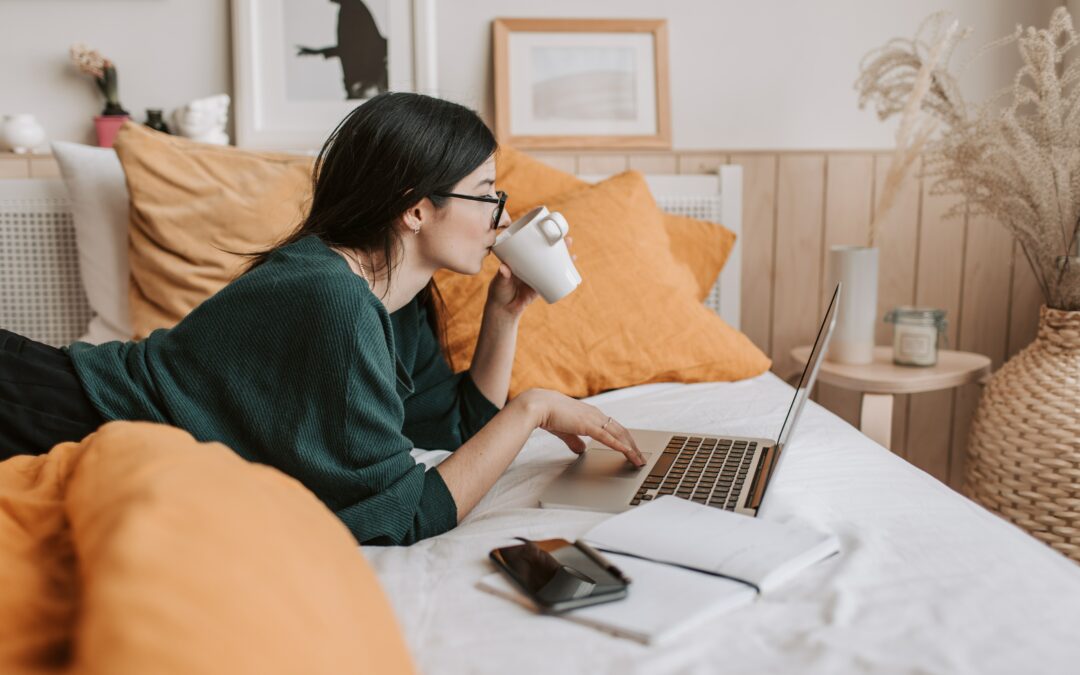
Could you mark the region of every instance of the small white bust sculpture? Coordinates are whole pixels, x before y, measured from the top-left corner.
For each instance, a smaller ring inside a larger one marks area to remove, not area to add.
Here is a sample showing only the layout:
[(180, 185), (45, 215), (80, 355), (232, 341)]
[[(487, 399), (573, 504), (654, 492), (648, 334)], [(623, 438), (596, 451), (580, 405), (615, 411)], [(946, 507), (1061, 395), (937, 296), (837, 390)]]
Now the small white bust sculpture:
[(229, 144), (229, 138), (225, 131), (230, 103), (230, 97), (225, 93), (204, 98), (193, 100), (185, 106), (176, 110), (173, 116), (174, 126), (180, 134), (197, 142), (222, 145)]

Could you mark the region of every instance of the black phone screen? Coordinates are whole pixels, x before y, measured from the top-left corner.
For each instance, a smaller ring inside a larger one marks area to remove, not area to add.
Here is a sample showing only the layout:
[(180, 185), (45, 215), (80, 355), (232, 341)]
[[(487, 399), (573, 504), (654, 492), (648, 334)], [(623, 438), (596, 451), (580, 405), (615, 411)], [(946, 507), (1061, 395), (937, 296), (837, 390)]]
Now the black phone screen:
[(544, 607), (551, 608), (566, 608), (594, 604), (587, 599), (594, 598), (616, 599), (625, 594), (627, 584), (583, 551), (566, 540), (557, 539), (525, 543), (492, 551), (492, 557), (518, 584), (527, 594)]

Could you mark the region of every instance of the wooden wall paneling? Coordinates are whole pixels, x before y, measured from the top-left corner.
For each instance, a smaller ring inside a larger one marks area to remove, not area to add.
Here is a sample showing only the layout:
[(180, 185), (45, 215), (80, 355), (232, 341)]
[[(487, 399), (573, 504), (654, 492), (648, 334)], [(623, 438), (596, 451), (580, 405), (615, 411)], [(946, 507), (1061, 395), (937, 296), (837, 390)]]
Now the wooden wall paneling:
[(24, 156), (13, 153), (8, 153), (0, 152), (0, 179), (16, 179), (29, 178), (29, 162)]
[[(875, 330), (875, 344), (891, 344), (893, 335), (890, 325), (884, 323), (881, 319), (887, 311), (898, 305), (910, 305), (914, 303), (921, 199), (920, 182), (910, 177), (920, 171), (920, 163), (917, 159), (909, 178), (903, 184), (889, 213), (884, 217), (878, 232), (879, 260), (878, 319)], [(906, 440), (910, 396), (905, 395), (894, 398), (891, 450), (901, 456), (907, 457)], [(879, 199), (893, 158), (891, 152), (875, 155), (875, 199)]]
[[(825, 211), (821, 252), (821, 291), (818, 297), (818, 315), (823, 315), (833, 289), (828, 287), (828, 250), (835, 245), (865, 245), (871, 216), (874, 191), (874, 158), (872, 154), (844, 154), (828, 154), (826, 163)], [(817, 388), (816, 401), (855, 426), (859, 426), (861, 399), (860, 393), (821, 383)]]
[(781, 155), (778, 162), (776, 228), (774, 247), (776, 276), (774, 282), (773, 297), (771, 353), (774, 372), (786, 380), (797, 369), (789, 353), (793, 347), (811, 343), (820, 323), (817, 303), (806, 299), (817, 298), (820, 292), (822, 227), (824, 214), (825, 176), (825, 154)]
[(1014, 240), (1014, 249), (1013, 253), (1011, 299), (1009, 306), (1009, 326), (1006, 359), (1010, 358), (1033, 341), (1037, 333), (1040, 308), (1046, 302), (1026, 256), (1019, 243)]
[(676, 155), (668, 153), (652, 153), (650, 154), (632, 154), (628, 156), (628, 168), (634, 170), (647, 174), (673, 174), (678, 173), (678, 159)]
[(58, 164), (52, 156), (46, 156), (44, 157), (34, 157), (30, 159), (30, 177), (35, 178), (59, 178), (61, 175)]
[(578, 173), (585, 174), (616, 174), (627, 170), (629, 165), (627, 154), (605, 153), (599, 154), (580, 154), (577, 158)]
[[(904, 184), (896, 198), (893, 207), (883, 220), (879, 229), (879, 268), (878, 319), (875, 330), (875, 340), (877, 344), (892, 344), (892, 327), (880, 320), (886, 312), (896, 306), (913, 304), (915, 295), (916, 263), (918, 248), (920, 208), (920, 181), (910, 178)], [(875, 155), (875, 194), (880, 196), (886, 174), (893, 160), (890, 154)], [(918, 173), (919, 167), (917, 161), (913, 171)]]
[[(929, 194), (930, 184), (928, 180), (921, 185), (923, 193), (915, 297), (916, 305), (945, 309), (947, 322), (946, 345), (954, 350), (957, 344), (964, 263), (964, 239), (965, 221), (963, 217), (944, 219), (943, 214), (960, 198)], [(952, 427), (955, 390), (950, 389), (910, 396), (907, 433), (907, 460), (945, 483), (948, 479), (949, 456), (953, 433)]]
[[(1002, 364), (1006, 351), (1008, 324), (1007, 308), (1010, 290), (1010, 271), (1013, 250), (1012, 237), (1003, 226), (985, 216), (970, 216), (968, 220), (965, 247), (964, 274), (958, 342), (960, 349), (984, 354), (991, 358), (995, 370)], [(949, 486), (962, 491), (965, 471), (967, 437), (971, 420), (981, 392), (979, 385), (965, 385), (957, 391), (949, 469)]]
[(773, 285), (776, 273), (773, 256), (775, 233), (777, 170), (778, 160), (775, 154), (731, 154), (729, 162), (743, 167), (743, 207), (741, 309), (740, 323), (742, 331), (767, 354), (771, 354), (772, 304)]
[(684, 174), (695, 174), (716, 173), (720, 165), (727, 163), (727, 159), (726, 155), (718, 153), (680, 153), (677, 157), (677, 173)]
[(550, 166), (570, 174), (575, 174), (579, 173), (577, 166), (577, 159), (576, 155), (569, 153), (530, 151), (525, 151), (529, 156)]

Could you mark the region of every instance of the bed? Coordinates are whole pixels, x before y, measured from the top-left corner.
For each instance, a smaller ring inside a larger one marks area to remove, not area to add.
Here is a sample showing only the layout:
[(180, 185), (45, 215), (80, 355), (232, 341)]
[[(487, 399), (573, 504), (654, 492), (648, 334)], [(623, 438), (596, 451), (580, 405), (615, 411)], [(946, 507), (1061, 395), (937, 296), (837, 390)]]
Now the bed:
[[(606, 517), (603, 513), (538, 509), (538, 494), (574, 457), (557, 438), (538, 430), (490, 492), (456, 530), (409, 547), (364, 547), (393, 605), (419, 669), (422, 673), (796, 673), (1067, 673), (1080, 671), (1080, 567), (881, 447), (827, 410), (810, 402), (771, 486), (769, 518), (801, 522), (838, 535), (843, 551), (748, 606), (715, 618), (661, 645), (649, 647), (556, 617), (539, 616), (516, 604), (478, 589), (475, 582), (492, 570), (486, 553), (518, 536), (576, 538)], [(794, 390), (770, 373), (737, 383), (651, 384), (606, 393), (587, 399), (628, 426), (757, 436), (777, 434)]]
[[(478, 579), (492, 571), (486, 553), (516, 536), (576, 538), (605, 517), (604, 513), (538, 509), (539, 493), (574, 457), (557, 438), (538, 430), (511, 466), (462, 524), (453, 531), (408, 547), (363, 547), (392, 604), (420, 673), (703, 673), (722, 672), (1029, 673), (1080, 672), (1080, 567), (884, 449), (838, 418), (811, 401), (771, 488), (769, 518), (798, 521), (839, 535), (843, 551), (751, 605), (717, 617), (663, 645), (649, 647), (558, 618), (541, 616), (477, 588)], [(0, 277), (4, 282), (0, 324), (56, 345), (76, 339), (87, 326), (87, 302), (75, 268), (76, 246), (62, 181), (0, 181)], [(616, 390), (586, 399), (628, 426), (758, 436), (777, 434), (793, 393), (790, 386), (768, 373), (734, 383), (652, 384)], [(648, 178), (660, 205), (667, 210), (723, 222), (736, 231), (741, 223), (738, 167), (723, 167), (715, 177)], [(731, 324), (738, 326), (738, 248), (707, 302)]]

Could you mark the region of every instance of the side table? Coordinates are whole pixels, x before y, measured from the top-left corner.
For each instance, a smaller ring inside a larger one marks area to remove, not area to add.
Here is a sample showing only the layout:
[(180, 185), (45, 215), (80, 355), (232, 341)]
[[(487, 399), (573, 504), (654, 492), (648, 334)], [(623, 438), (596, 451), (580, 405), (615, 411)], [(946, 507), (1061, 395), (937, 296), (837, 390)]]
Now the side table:
[[(851, 365), (822, 360), (817, 381), (862, 393), (860, 431), (886, 448), (891, 444), (893, 397), (897, 394), (912, 394), (945, 389), (978, 382), (990, 373), (991, 360), (984, 355), (968, 352), (940, 350), (936, 366), (924, 367), (895, 365), (892, 360), (893, 350), (891, 346), (880, 346), (874, 348), (874, 360), (871, 364)], [(804, 368), (810, 354), (811, 346), (799, 346), (790, 351), (792, 358)]]

